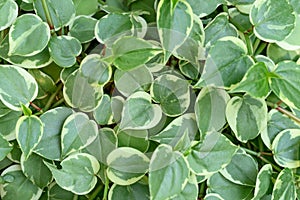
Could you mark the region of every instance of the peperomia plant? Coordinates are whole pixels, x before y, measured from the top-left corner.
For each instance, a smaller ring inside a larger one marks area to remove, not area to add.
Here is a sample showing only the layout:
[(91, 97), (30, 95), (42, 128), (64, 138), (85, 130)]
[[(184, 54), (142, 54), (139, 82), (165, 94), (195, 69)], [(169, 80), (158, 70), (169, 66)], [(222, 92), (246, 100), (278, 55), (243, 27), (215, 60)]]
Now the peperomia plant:
[(55, 200), (88, 199), (119, 200), (161, 200), (172, 199), (239, 200), (244, 199), (259, 200), (300, 199), (300, 4), (299, 0), (74, 0), (0, 0), (0, 194), (2, 200), (30, 199)]

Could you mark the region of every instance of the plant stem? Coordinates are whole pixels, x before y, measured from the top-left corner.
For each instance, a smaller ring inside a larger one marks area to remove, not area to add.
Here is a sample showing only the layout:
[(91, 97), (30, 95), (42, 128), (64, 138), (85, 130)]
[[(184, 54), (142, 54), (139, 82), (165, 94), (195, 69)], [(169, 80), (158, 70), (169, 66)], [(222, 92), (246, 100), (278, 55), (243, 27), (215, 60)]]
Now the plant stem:
[(104, 189), (103, 198), (102, 200), (107, 200), (108, 191), (109, 187), (109, 180), (105, 172), (105, 185)]
[(244, 34), (245, 41), (247, 46), (248, 54), (249, 55), (253, 55), (253, 48), (250, 38), (248, 34)]
[(45, 14), (46, 18), (51, 30), (54, 29), (53, 21), (52, 20), (49, 9), (48, 8), (46, 0), (42, 0), (42, 4)]
[(57, 107), (66, 101), (64, 100), (66, 99), (62, 98), (60, 99), (50, 107), (54, 108)]
[(43, 110), (43, 112), (47, 111), (51, 106), (54, 100), (57, 95), (61, 90), (63, 86), (63, 85), (64, 84), (60, 83), (57, 88), (55, 92), (52, 94), (48, 100), (48, 101), (45, 106), (42, 110)]
[(260, 39), (256, 37), (253, 43), (253, 50), (255, 53), (257, 49), (261, 42), (261, 40)]
[(257, 48), (254, 53), (254, 55), (258, 55), (264, 50), (267, 45), (267, 43), (265, 42), (264, 42), (260, 43), (260, 44)]
[(268, 106), (273, 108), (277, 110), (290, 118), (299, 124), (300, 124), (300, 119), (292, 113), (289, 111), (279, 106), (277, 105), (279, 104), (275, 104), (271, 102), (266, 102)]
[(205, 195), (205, 182), (202, 182), (200, 185), (199, 194), (199, 198), (203, 198)]
[(94, 200), (97, 196), (99, 192), (100, 192), (103, 187), (103, 185), (101, 185), (97, 187), (96, 188), (89, 197), (89, 200)]

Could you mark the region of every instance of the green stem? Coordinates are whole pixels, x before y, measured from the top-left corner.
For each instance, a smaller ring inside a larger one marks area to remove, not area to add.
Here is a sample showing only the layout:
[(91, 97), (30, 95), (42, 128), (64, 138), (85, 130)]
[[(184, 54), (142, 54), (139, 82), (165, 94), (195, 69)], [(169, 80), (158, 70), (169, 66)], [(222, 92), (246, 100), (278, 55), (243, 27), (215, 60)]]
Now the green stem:
[(248, 34), (244, 34), (245, 41), (247, 46), (248, 54), (249, 55), (253, 55), (253, 48), (250, 38)]
[(241, 150), (242, 148), (245, 152), (246, 150), (246, 154), (247, 153), (254, 156), (259, 157), (260, 155), (260, 153), (258, 153), (249, 149), (241, 147)]
[(48, 100), (48, 101), (43, 109), (43, 112), (47, 111), (51, 106), (54, 100), (57, 95), (61, 90), (63, 86), (63, 85), (64, 84), (60, 83), (57, 88), (55, 92), (52, 94)]
[(97, 187), (96, 188), (89, 197), (89, 200), (93, 200), (97, 197), (98, 193), (102, 190), (103, 186), (104, 185), (101, 185)]
[(264, 42), (260, 43), (260, 44), (257, 48), (254, 53), (254, 55), (258, 55), (264, 50), (268, 43)]
[(203, 198), (205, 195), (205, 186), (206, 186), (205, 182), (203, 182), (200, 184), (199, 193), (199, 198)]
[(262, 161), (266, 163), (271, 164), (274, 169), (279, 172), (281, 171), (281, 168), (275, 165), (271, 162), (265, 158), (261, 156), (258, 157), (262, 160)]
[(42, 0), (42, 4), (46, 17), (48, 23), (50, 27), (50, 29), (54, 29), (54, 27), (53, 22), (51, 17), (50, 12), (47, 5), (46, 0)]
[(109, 180), (105, 172), (105, 185), (104, 189), (103, 198), (102, 200), (107, 200), (108, 191), (109, 187)]
[(66, 99), (62, 98), (60, 99), (50, 107), (54, 108), (57, 107), (66, 101), (64, 100)]
[(266, 102), (268, 106), (273, 108), (277, 110), (290, 118), (299, 124), (300, 124), (300, 119), (292, 113), (289, 111), (279, 106), (278, 105), (271, 102)]
[(228, 9), (227, 5), (224, 5), (223, 3), (222, 7), (224, 12), (228, 13)]

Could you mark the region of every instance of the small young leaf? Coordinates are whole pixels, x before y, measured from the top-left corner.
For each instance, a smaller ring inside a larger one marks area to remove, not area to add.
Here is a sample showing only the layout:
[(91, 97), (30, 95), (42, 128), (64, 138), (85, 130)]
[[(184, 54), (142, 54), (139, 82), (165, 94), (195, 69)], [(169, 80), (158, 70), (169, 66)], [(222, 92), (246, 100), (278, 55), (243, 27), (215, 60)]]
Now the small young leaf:
[(13, 148), (11, 144), (1, 135), (0, 136), (0, 161), (2, 161)]

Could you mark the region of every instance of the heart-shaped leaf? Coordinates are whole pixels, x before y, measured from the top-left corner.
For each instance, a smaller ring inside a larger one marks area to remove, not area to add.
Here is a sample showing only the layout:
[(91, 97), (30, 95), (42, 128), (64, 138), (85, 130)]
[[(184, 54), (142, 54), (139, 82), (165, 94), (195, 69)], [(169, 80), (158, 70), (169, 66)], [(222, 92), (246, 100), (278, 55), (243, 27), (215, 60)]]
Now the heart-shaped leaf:
[(7, 0), (5, 1), (1, 1), (0, 4), (0, 20), (1, 18), (0, 25), (0, 31), (1, 31), (9, 27), (14, 21), (17, 18), (18, 14), (18, 6), (16, 2), (12, 0)]

